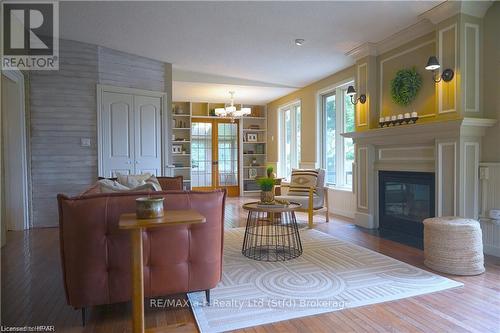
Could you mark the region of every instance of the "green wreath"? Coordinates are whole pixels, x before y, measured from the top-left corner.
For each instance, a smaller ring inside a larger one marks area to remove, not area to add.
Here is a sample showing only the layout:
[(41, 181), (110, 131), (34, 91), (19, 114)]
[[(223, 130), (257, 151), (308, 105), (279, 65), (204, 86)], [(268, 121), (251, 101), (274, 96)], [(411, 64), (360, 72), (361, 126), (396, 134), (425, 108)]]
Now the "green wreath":
[(397, 72), (395, 78), (391, 82), (391, 95), (394, 102), (399, 105), (404, 106), (408, 106), (416, 97), (421, 87), (422, 83), (422, 79), (419, 73), (417, 72), (415, 67), (409, 69), (402, 69)]

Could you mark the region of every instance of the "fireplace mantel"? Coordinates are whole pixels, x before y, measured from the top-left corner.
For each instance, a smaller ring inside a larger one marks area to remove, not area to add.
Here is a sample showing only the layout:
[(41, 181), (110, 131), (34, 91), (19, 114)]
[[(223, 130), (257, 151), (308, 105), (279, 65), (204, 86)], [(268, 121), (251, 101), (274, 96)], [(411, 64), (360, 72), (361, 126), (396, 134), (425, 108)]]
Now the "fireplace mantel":
[(486, 128), (496, 125), (497, 120), (484, 118), (464, 118), (455, 120), (438, 122), (420, 123), (390, 127), (380, 128), (357, 132), (343, 133), (341, 135), (348, 138), (353, 138), (355, 143), (364, 143), (376, 145), (389, 144), (411, 144), (427, 142), (431, 142), (437, 139), (454, 137), (463, 135), (472, 136), (484, 136)]
[(375, 129), (359, 132), (343, 133), (342, 136), (354, 139), (356, 154), (354, 167), (355, 173), (356, 211), (355, 220), (358, 225), (368, 228), (378, 228), (378, 172), (385, 170), (398, 171), (435, 172), (435, 191), (436, 195), (435, 212), (436, 216), (454, 215), (472, 218), (478, 218), (479, 204), (478, 173), (480, 158), (481, 142), (487, 128), (495, 125), (498, 120), (481, 118), (464, 118), (450, 121), (422, 123)]

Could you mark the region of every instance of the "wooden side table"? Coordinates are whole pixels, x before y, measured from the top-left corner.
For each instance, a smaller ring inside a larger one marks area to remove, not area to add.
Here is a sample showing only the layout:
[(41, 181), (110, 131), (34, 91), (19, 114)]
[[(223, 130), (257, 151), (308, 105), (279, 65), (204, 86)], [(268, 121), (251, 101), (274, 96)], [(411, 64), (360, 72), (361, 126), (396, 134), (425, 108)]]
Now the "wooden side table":
[[(206, 217), (193, 210), (173, 210), (169, 211), (165, 211), (165, 217), (154, 219), (137, 219), (136, 213), (126, 214), (121, 214), (119, 222), (119, 229), (130, 230), (131, 240), (132, 248), (131, 246), (132, 282), (132, 308), (133, 314), (132, 321), (134, 333), (141, 333), (145, 332), (144, 308), (144, 287), (143, 264), (143, 249), (142, 232), (147, 229), (151, 228), (203, 223), (206, 223)], [(151, 331), (158, 331), (158, 329), (151, 329)]]

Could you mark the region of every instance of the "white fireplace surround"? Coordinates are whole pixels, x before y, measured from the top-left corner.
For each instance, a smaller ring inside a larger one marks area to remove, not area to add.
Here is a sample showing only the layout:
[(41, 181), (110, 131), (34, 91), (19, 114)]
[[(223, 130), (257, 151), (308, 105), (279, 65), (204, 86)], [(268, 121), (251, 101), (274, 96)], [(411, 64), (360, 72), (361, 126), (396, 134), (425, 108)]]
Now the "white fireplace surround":
[(360, 226), (371, 229), (378, 228), (378, 170), (398, 171), (434, 172), (436, 181), (435, 193), (436, 197), (436, 216), (454, 215), (473, 218), (479, 218), (479, 169), (481, 146), (481, 139), (485, 134), (485, 129), (495, 124), (497, 120), (480, 118), (466, 118), (457, 120), (397, 126), (342, 134), (345, 137), (353, 138), (356, 148), (354, 187), (356, 196), (356, 204), (355, 223)]

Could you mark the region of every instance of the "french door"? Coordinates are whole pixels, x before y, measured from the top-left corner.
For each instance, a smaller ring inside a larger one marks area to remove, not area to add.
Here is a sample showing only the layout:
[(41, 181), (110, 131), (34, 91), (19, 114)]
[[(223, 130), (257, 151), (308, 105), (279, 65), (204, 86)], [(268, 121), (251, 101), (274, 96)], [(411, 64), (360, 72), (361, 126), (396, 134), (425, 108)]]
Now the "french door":
[(228, 119), (193, 118), (191, 124), (191, 156), (192, 160), (191, 171), (191, 182), (193, 190), (209, 190), (217, 188), (226, 188), (229, 196), (239, 196), (239, 137), (238, 120), (232, 122)]

